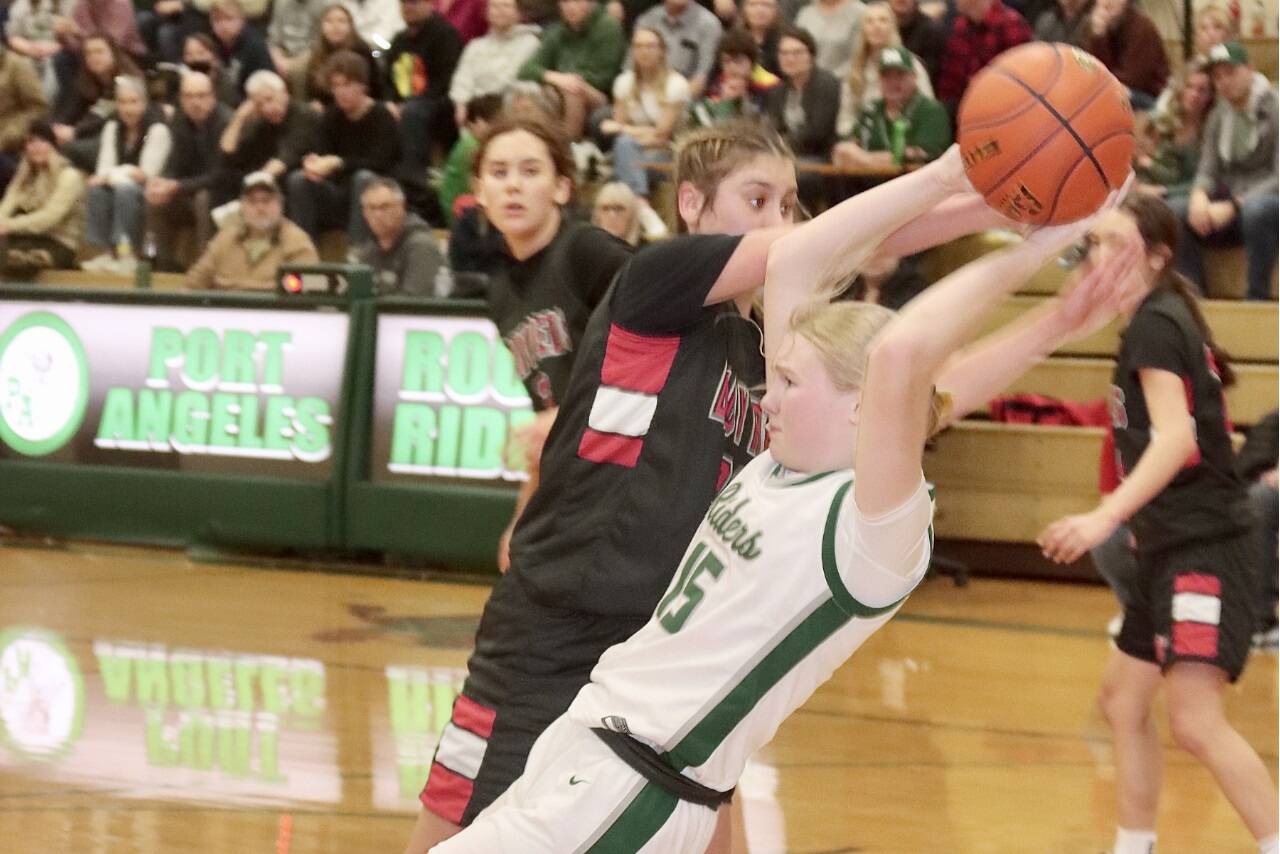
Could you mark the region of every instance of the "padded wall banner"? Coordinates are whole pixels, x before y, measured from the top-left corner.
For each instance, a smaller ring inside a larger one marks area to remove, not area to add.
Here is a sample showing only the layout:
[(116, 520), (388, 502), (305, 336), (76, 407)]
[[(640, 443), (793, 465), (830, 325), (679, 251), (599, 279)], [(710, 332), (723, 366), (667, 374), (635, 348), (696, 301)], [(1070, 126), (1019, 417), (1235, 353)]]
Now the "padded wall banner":
[(516, 372), (513, 359), (490, 320), (482, 318), (383, 314), (378, 317), (370, 473), (374, 482), (468, 481), (513, 483), (527, 478), (519, 461), (521, 451), (507, 440), (511, 429), (534, 419), (529, 398)]
[(348, 318), (344, 313), (294, 310), (0, 301), (0, 458), (324, 480), (331, 474), (335, 423), (345, 366)]

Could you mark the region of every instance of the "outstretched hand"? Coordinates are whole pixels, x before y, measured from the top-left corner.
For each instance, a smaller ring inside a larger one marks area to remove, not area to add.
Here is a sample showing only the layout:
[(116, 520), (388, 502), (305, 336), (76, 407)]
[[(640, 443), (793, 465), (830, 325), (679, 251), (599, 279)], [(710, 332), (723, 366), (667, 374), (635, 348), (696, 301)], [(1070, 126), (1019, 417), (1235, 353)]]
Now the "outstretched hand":
[(1089, 336), (1107, 325), (1117, 314), (1124, 313), (1141, 297), (1144, 287), (1142, 280), (1133, 273), (1144, 252), (1141, 239), (1135, 234), (1130, 243), (1100, 263), (1082, 266), (1071, 277), (1064, 287), (1055, 309), (1055, 315), (1062, 326), (1062, 333), (1066, 340), (1076, 340)]
[(1131, 190), (1136, 178), (1131, 170), (1123, 185), (1110, 193), (1099, 208), (1092, 214), (1077, 221), (1060, 225), (1042, 226), (1034, 229), (1024, 236), (1026, 243), (1043, 252), (1046, 256), (1055, 254), (1077, 242), (1087, 234), (1099, 220), (1118, 207)]

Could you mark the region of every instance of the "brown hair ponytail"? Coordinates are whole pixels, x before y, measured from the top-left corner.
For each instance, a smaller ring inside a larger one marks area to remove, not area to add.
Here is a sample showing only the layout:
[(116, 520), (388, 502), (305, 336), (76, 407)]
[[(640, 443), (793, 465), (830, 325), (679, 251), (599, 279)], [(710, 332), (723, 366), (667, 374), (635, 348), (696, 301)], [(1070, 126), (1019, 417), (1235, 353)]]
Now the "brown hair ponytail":
[(1189, 280), (1173, 269), (1171, 260), (1179, 241), (1179, 226), (1176, 214), (1159, 198), (1135, 192), (1129, 195), (1120, 207), (1134, 219), (1146, 250), (1151, 251), (1163, 246), (1169, 250), (1170, 259), (1157, 278), (1155, 288), (1171, 291), (1183, 300), (1214, 360), (1216, 372), (1224, 388), (1234, 385), (1236, 377), (1230, 365), (1231, 357), (1216, 341), (1200, 307), (1197, 291)]

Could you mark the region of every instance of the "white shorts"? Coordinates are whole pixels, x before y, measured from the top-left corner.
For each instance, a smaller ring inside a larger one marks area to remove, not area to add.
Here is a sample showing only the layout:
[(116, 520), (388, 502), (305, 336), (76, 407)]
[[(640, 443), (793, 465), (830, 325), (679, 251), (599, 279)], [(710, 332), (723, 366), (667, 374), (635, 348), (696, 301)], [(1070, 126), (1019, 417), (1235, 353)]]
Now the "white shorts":
[(603, 741), (584, 726), (562, 715), (536, 740), (523, 775), (464, 831), (431, 849), (432, 854), (492, 854), (499, 852), (567, 854), (571, 852), (668, 854), (705, 851), (714, 833), (717, 815), (715, 810), (681, 800), (645, 779), (618, 758)]

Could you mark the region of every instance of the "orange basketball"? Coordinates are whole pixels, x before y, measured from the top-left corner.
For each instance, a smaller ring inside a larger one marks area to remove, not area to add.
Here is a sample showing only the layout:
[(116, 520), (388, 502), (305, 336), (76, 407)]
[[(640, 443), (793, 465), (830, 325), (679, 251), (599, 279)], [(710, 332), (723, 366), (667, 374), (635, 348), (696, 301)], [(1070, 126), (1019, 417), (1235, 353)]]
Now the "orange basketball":
[(1134, 121), (1127, 91), (1096, 58), (1070, 45), (1035, 42), (1006, 51), (973, 78), (959, 107), (957, 140), (969, 181), (994, 209), (1014, 220), (1036, 225), (1069, 223), (1093, 213), (1127, 177), (1134, 151)]

